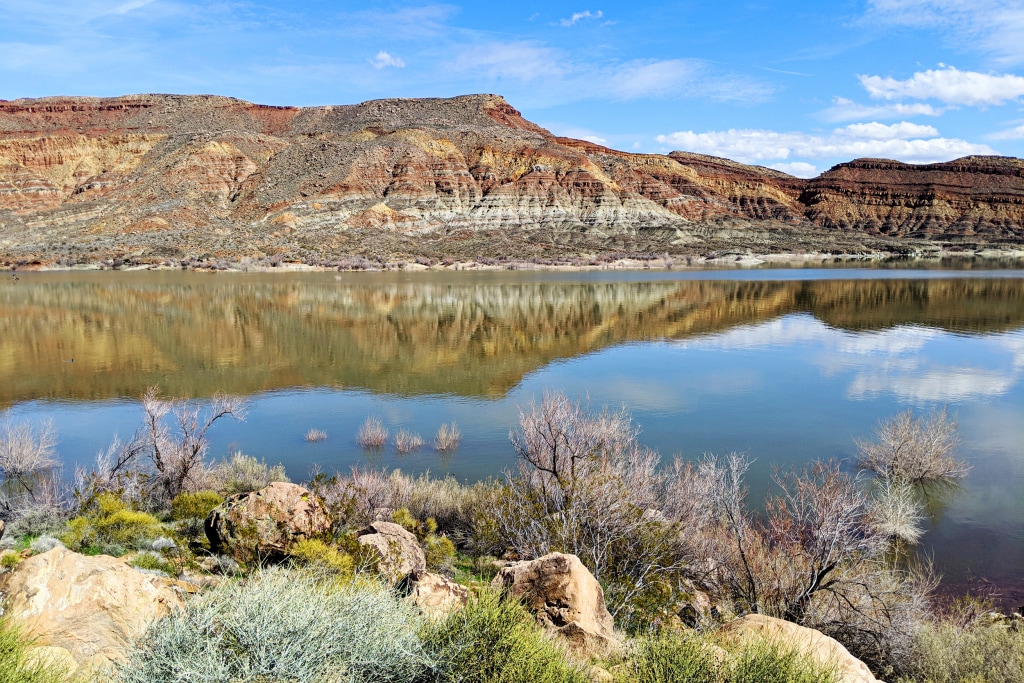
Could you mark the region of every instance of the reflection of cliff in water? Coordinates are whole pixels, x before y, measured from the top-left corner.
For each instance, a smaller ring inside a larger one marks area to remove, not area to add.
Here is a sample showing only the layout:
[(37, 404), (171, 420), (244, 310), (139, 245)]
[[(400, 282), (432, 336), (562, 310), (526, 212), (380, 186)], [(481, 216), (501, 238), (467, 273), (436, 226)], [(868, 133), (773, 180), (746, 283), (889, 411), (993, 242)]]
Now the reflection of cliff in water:
[(100, 399), (136, 395), (158, 382), (167, 394), (201, 396), (222, 390), (241, 394), (292, 386), (343, 386), (399, 394), (446, 393), (469, 396), (501, 396), (527, 373), (554, 361), (629, 341), (688, 337), (761, 322), (786, 313), (805, 311), (838, 328), (871, 329), (910, 323), (958, 331), (993, 332), (1024, 327), (1024, 285), (1018, 280), (888, 280), (784, 282), (772, 281), (520, 282), (455, 283), (434, 281), (355, 283), (274, 277), (162, 277), (158, 278), (44, 277), (0, 289), (0, 404), (43, 398)]

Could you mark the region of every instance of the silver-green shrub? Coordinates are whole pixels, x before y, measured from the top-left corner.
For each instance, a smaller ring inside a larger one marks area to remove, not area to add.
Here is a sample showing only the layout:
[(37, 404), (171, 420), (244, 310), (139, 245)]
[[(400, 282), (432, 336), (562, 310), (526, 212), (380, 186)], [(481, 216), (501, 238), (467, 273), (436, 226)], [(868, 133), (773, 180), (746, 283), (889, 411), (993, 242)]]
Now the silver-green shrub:
[(397, 683), (413, 681), (431, 666), (417, 633), (421, 623), (416, 613), (388, 590), (374, 583), (338, 584), (304, 571), (267, 570), (244, 581), (230, 582), (192, 599), (184, 609), (155, 623), (135, 646), (119, 673), (121, 683), (268, 683), (301, 681), (311, 683)]

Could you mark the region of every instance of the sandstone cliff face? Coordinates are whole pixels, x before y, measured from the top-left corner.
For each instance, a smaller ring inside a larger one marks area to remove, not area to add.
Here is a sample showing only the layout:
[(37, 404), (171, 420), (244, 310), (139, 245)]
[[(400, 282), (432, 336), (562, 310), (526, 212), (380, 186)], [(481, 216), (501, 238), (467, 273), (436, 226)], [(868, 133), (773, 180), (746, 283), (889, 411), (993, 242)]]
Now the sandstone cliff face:
[(302, 108), (261, 106), (224, 97), (142, 95), (117, 98), (53, 98), (0, 102), (0, 257), (76, 261), (122, 256), (151, 261), (163, 258), (267, 256), (323, 259), (373, 251), (465, 255), (525, 255), (626, 249), (696, 251), (737, 244), (769, 251), (786, 247), (764, 237), (773, 231), (854, 236), (853, 249), (896, 237), (955, 238), (972, 242), (1024, 241), (1023, 162), (1015, 159), (975, 158), (922, 167), (869, 159), (845, 164), (809, 182), (776, 171), (679, 151), (666, 156), (623, 153), (582, 141), (556, 137), (528, 121), (498, 95), (479, 95), (442, 99), (372, 101), (357, 105)]

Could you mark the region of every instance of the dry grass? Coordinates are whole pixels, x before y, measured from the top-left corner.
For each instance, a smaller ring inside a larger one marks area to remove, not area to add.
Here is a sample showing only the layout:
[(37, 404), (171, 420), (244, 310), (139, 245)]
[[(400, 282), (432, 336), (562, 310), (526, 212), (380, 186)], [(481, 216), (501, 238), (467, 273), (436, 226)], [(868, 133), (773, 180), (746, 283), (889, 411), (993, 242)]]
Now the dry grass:
[(405, 454), (413, 452), (421, 448), (424, 444), (422, 437), (418, 434), (404, 429), (400, 429), (395, 436), (394, 442), (396, 451), (401, 454)]
[(308, 442), (314, 443), (326, 440), (328, 435), (324, 430), (314, 428), (310, 428), (304, 436), (304, 440)]
[(439, 427), (434, 439), (434, 450), (441, 452), (450, 452), (458, 449), (461, 442), (461, 433), (454, 421), (450, 423), (444, 423)]
[(387, 443), (389, 435), (389, 431), (383, 424), (382, 420), (376, 416), (370, 416), (365, 421), (358, 431), (356, 439), (357, 444), (365, 449), (379, 449)]

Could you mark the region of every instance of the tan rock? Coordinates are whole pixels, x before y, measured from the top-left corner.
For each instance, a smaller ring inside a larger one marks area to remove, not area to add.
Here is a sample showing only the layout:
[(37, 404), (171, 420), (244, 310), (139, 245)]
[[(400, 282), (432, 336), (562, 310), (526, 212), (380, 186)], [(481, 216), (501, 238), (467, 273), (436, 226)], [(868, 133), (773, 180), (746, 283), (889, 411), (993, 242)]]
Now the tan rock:
[(214, 551), (227, 553), (243, 564), (258, 561), (280, 561), (288, 555), (294, 542), (328, 533), (330, 529), (330, 519), (324, 504), (306, 488), (291, 483), (275, 482), (260, 491), (234, 495), (214, 509), (206, 519), (205, 530)]
[(727, 623), (724, 628), (725, 633), (741, 637), (756, 637), (792, 647), (823, 666), (836, 666), (839, 675), (837, 683), (877, 683), (877, 680), (867, 666), (855, 657), (840, 643), (816, 630), (804, 627), (794, 623), (758, 614), (750, 614)]
[(602, 587), (575, 555), (552, 553), (535, 560), (514, 563), (502, 569), (491, 583), (493, 587), (506, 590), (511, 597), (523, 600), (528, 609), (534, 612), (542, 625), (561, 636), (578, 652), (589, 654), (605, 653), (619, 645), (614, 633), (613, 618), (607, 609)]
[(360, 544), (375, 549), (380, 557), (378, 568), (381, 575), (395, 583), (413, 574), (419, 574), (426, 571), (426, 562), (424, 553), (415, 536), (400, 525), (390, 522), (375, 521), (357, 534), (357, 539)]
[(411, 584), (411, 588), (408, 599), (429, 616), (444, 617), (456, 609), (460, 609), (468, 603), (469, 589), (441, 575), (429, 572), (414, 575), (415, 580)]
[[(64, 649), (79, 667), (86, 665), (93, 668), (123, 659), (132, 639), (140, 635), (151, 622), (182, 606), (181, 598), (165, 578), (136, 571), (123, 560), (107, 556), (90, 557), (78, 554), (61, 547), (27, 559), (0, 578), (0, 590), (6, 605), (6, 613), (39, 646)], [(46, 652), (68, 659), (54, 649)]]

